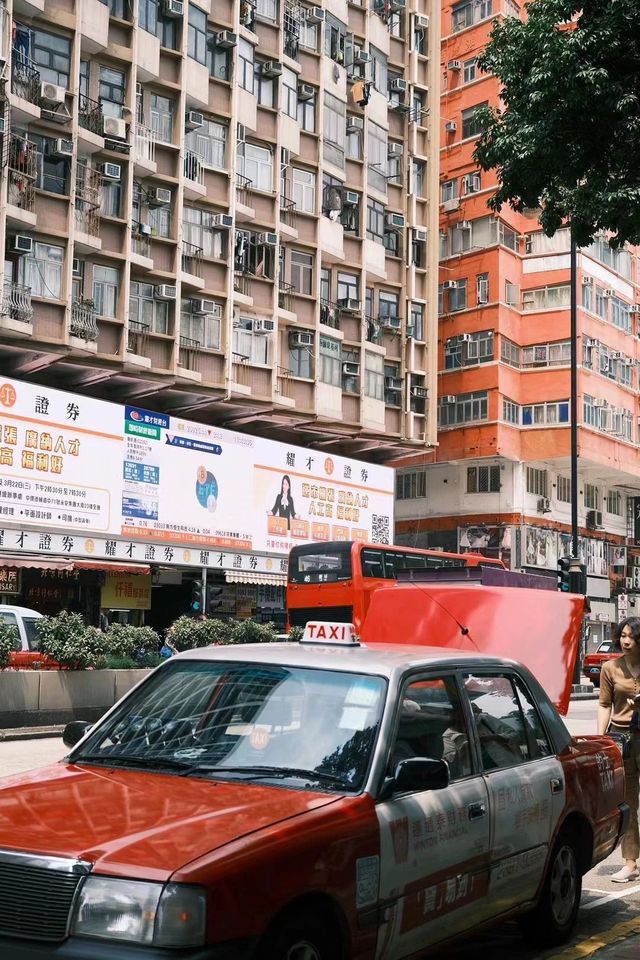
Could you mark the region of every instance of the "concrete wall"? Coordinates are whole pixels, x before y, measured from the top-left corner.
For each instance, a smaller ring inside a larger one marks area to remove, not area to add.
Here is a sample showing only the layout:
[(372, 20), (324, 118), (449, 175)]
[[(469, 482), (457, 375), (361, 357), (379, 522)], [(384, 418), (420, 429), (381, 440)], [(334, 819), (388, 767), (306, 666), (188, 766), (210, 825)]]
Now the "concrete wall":
[(9, 670), (0, 672), (0, 730), (15, 727), (64, 723), (74, 719), (96, 720), (150, 671), (142, 669), (131, 670), (63, 671), (19, 671)]

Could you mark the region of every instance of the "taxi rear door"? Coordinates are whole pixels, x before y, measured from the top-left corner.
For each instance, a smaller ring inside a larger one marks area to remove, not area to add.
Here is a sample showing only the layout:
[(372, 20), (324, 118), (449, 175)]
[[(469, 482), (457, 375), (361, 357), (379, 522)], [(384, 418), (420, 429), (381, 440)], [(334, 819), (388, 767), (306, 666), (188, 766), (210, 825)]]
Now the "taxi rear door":
[(495, 916), (535, 897), (542, 880), (550, 844), (565, 803), (565, 783), (562, 765), (556, 756), (532, 697), (521, 678), (507, 672), (498, 674), (466, 675), (463, 681), (470, 700), (480, 758), (488, 790), (491, 815), (491, 861), (489, 887), (489, 901)]
[(398, 762), (413, 756), (425, 756), (448, 760), (450, 771), (450, 784), (442, 789), (400, 794), (378, 803), (376, 808), (380, 835), (380, 921), (376, 960), (399, 960), (479, 923), (485, 914), (489, 872), (490, 822), (486, 781), (474, 765), (470, 749), (468, 719), (462, 710), (460, 690), (454, 674), (438, 677), (413, 677), (403, 685), (387, 770), (393, 772)]

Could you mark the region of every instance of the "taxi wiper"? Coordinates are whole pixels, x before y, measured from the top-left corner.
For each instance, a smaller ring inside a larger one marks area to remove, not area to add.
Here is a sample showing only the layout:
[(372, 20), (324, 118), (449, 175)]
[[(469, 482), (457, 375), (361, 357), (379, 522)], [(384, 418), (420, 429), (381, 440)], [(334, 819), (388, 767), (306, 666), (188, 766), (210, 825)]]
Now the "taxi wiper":
[(175, 769), (183, 772), (192, 767), (192, 763), (159, 756), (151, 757), (145, 756), (99, 754), (84, 754), (73, 760), (73, 764), (92, 763), (112, 767), (138, 767), (142, 769), (161, 768)]
[(185, 775), (193, 775), (199, 773), (209, 774), (222, 773), (237, 773), (248, 779), (274, 778), (283, 779), (290, 777), (304, 779), (344, 787), (350, 786), (347, 777), (305, 768), (258, 765), (244, 766), (227, 766), (202, 764), (192, 766), (189, 770), (185, 771)]

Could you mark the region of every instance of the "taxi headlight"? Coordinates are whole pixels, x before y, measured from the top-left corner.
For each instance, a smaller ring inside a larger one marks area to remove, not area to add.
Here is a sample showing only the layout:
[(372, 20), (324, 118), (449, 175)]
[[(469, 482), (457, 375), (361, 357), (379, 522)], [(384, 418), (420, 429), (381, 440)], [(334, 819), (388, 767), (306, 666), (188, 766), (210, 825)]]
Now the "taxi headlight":
[(186, 947), (203, 945), (205, 936), (206, 897), (202, 888), (177, 884), (165, 884), (89, 876), (80, 890), (71, 933), (80, 936), (122, 940), (162, 947)]

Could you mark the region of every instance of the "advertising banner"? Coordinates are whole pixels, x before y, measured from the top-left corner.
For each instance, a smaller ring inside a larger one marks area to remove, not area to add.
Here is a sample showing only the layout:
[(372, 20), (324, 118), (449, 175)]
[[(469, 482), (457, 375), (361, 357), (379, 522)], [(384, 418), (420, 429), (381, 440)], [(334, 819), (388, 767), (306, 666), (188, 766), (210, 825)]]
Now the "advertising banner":
[(114, 609), (147, 610), (151, 608), (151, 574), (146, 575), (122, 573), (114, 573), (108, 572), (101, 590), (101, 607), (107, 609)]
[(479, 553), (484, 556), (502, 560), (507, 568), (511, 567), (512, 530), (511, 526), (503, 526), (479, 524), (476, 525), (458, 528), (458, 547), (460, 552), (469, 551)]
[(174, 554), (177, 547), (198, 551), (286, 555), (293, 544), (306, 541), (355, 539), (390, 543), (393, 529), (394, 473), (392, 469), (230, 431), (131, 406), (123, 406), (10, 380), (0, 380), (0, 524), (47, 531), (51, 534), (94, 535), (150, 545)]

